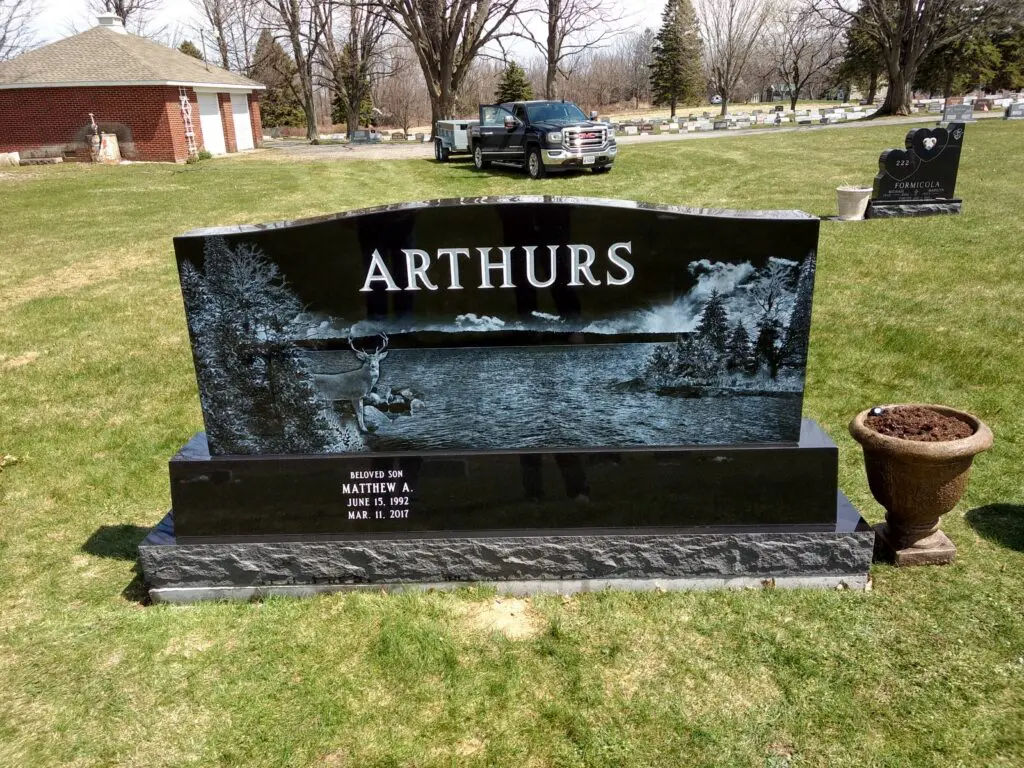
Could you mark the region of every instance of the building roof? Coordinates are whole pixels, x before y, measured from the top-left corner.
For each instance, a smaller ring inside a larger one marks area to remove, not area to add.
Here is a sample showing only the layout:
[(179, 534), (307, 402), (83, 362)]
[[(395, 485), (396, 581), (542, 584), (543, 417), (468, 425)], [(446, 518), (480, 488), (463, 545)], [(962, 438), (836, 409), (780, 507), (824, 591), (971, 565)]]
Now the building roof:
[(0, 89), (46, 87), (117, 85), (133, 85), (216, 86), (234, 89), (264, 89), (262, 85), (238, 74), (213, 66), (149, 39), (97, 26), (87, 31), (28, 52), (6, 62), (0, 62)]

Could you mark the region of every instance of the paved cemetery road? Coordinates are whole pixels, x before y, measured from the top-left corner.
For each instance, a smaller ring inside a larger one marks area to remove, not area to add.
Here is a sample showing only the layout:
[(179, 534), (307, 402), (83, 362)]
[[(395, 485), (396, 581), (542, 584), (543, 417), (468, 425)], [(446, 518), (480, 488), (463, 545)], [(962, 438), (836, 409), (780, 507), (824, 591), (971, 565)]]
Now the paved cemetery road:
[[(264, 147), (274, 154), (283, 157), (305, 160), (341, 160), (356, 159), (369, 160), (433, 158), (433, 146), (430, 142), (394, 144), (386, 143), (361, 145), (331, 144), (311, 145), (303, 141), (291, 140), (265, 140)], [(738, 136), (767, 136), (793, 132), (839, 129), (851, 129), (882, 125), (925, 124), (937, 122), (935, 114), (925, 116), (851, 121), (825, 125), (794, 125), (784, 127), (710, 131), (697, 133), (657, 134), (618, 137), (617, 142), (621, 145), (645, 144), (669, 141), (719, 139)], [(1001, 118), (1002, 110), (989, 113), (976, 114), (975, 119)], [(468, 154), (463, 159), (470, 160)]]

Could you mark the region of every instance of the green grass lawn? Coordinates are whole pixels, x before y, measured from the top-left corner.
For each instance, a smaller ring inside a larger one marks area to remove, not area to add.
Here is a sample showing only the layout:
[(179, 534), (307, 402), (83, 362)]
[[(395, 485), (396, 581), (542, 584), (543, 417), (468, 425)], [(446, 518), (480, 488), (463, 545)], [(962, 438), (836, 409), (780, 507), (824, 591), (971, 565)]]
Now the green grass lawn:
[(0, 174), (0, 456), (10, 454), (0, 472), (0, 765), (509, 766), (1024, 766), (1024, 247), (1024, 125), (991, 121), (969, 126), (958, 187), (966, 206), (962, 217), (823, 224), (805, 409), (840, 443), (840, 484), (872, 523), (882, 518), (866, 487), (859, 450), (845, 432), (852, 414), (872, 404), (905, 401), (943, 402), (978, 413), (996, 432), (995, 448), (977, 461), (969, 493), (943, 524), (960, 551), (954, 566), (900, 570), (876, 565), (870, 593), (762, 590), (704, 593), (606, 593), (502, 603), (516, 612), (510, 637), (491, 629), (495, 595), (471, 589), (449, 594), (356, 594), (254, 603), (145, 607), (135, 569), (136, 544), (169, 507), (166, 460), (202, 425), (171, 244), (172, 235), (200, 226), (276, 220), (404, 200), (515, 193), (582, 195), (713, 207), (792, 208), (831, 215), (837, 183), (871, 181), (881, 149), (901, 145), (906, 127), (889, 126), (624, 147), (614, 172), (531, 182), (515, 172), (475, 173), (466, 161), (442, 166), (428, 161), (284, 163), (265, 153), (182, 166), (24, 168)]

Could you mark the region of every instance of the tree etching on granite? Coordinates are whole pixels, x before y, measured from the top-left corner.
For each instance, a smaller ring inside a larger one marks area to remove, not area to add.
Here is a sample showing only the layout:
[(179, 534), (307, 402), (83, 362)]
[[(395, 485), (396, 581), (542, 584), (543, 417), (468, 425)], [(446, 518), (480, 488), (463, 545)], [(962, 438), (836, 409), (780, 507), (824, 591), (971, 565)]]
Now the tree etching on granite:
[[(729, 393), (800, 392), (806, 362), (815, 258), (812, 253), (800, 263), (787, 259), (773, 257), (759, 270), (747, 264), (742, 277), (729, 286), (727, 294), (715, 288), (707, 294), (694, 332), (679, 335), (675, 343), (656, 347), (643, 368), (642, 378), (650, 386), (664, 394), (680, 394), (691, 397)], [(712, 270), (724, 266), (701, 261), (691, 264), (691, 271)]]
[(244, 243), (231, 246), (222, 238), (210, 238), (205, 242), (203, 272), (186, 260), (181, 265), (181, 282), (192, 339), (199, 386), (210, 450), (215, 454), (289, 454), (363, 450), (365, 446), (357, 430), (344, 424), (313, 387), (311, 372), (300, 348), (294, 342), (294, 319), (303, 309), (302, 303), (289, 287), (278, 269), (255, 247)]

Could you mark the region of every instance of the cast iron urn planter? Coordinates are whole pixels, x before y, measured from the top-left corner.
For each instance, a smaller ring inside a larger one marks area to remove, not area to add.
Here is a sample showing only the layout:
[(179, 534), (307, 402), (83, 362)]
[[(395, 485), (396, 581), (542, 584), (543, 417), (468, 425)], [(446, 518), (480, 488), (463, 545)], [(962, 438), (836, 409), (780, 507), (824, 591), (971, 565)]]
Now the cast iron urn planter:
[[(850, 433), (862, 446), (869, 485), (874, 497), (886, 510), (886, 522), (876, 526), (876, 554), (898, 565), (944, 564), (954, 562), (956, 549), (952, 542), (939, 528), (939, 518), (955, 506), (965, 492), (974, 456), (990, 448), (993, 442), (993, 433), (980, 419), (966, 412), (944, 406), (913, 404), (955, 418), (970, 426), (973, 433), (961, 439), (927, 442), (884, 435), (867, 425), (866, 420), (877, 409), (868, 409), (858, 414), (850, 423)], [(880, 407), (882, 412), (904, 406), (890, 405)]]

